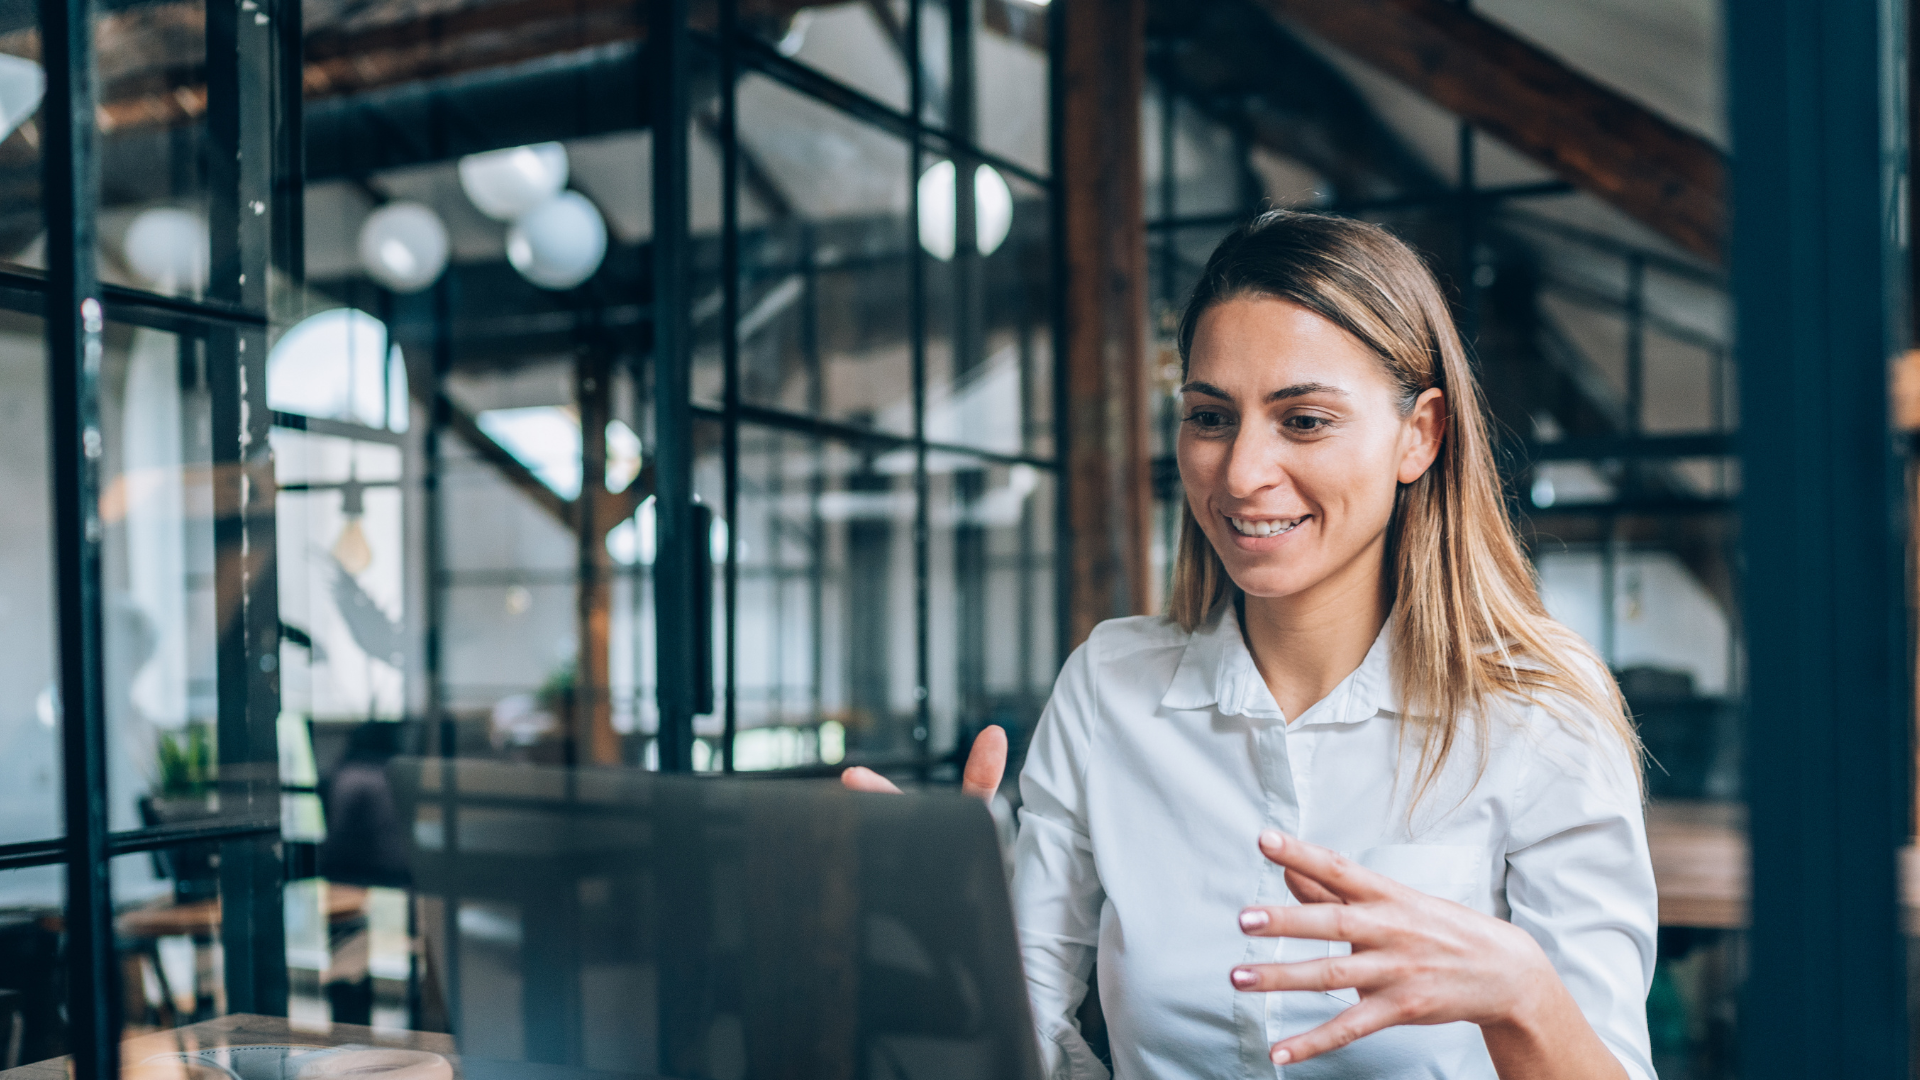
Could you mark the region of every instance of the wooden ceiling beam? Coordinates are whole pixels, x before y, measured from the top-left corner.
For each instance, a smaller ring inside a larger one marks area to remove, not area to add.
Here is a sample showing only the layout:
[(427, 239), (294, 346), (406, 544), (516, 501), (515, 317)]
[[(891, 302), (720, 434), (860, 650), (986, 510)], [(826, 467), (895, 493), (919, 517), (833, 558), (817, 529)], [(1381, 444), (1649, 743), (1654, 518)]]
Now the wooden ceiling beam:
[(1259, 0), (1275, 16), (1315, 34), (1403, 82), (1437, 104), (1530, 157), (1710, 263), (1722, 263), (1726, 228), (1727, 160), (1709, 141), (1563, 63), (1560, 59), (1494, 23), (1445, 0)]

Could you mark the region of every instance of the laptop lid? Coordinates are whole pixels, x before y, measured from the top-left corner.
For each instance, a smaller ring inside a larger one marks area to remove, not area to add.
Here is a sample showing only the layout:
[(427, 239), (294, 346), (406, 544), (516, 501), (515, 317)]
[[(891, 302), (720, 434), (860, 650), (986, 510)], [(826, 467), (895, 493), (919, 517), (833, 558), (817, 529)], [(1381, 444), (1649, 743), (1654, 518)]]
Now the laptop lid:
[(402, 758), (389, 765), (397, 815), (407, 829), (414, 887), (425, 896), (427, 957), (464, 1055), (697, 1080), (863, 1077), (909, 1080), (1038, 1079), (1038, 1059), (1001, 856), (990, 817), (982, 803), (952, 792), (866, 796), (828, 782), (717, 778)]

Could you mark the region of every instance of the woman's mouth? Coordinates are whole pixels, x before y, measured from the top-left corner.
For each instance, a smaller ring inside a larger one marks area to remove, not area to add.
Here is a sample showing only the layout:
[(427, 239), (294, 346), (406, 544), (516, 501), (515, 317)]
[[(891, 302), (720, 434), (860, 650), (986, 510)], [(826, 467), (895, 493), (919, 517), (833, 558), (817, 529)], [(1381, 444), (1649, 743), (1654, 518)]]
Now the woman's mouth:
[(1282, 535), (1291, 531), (1306, 521), (1311, 515), (1305, 515), (1300, 517), (1288, 519), (1258, 519), (1227, 516), (1227, 520), (1235, 531), (1244, 536), (1255, 538), (1264, 538)]

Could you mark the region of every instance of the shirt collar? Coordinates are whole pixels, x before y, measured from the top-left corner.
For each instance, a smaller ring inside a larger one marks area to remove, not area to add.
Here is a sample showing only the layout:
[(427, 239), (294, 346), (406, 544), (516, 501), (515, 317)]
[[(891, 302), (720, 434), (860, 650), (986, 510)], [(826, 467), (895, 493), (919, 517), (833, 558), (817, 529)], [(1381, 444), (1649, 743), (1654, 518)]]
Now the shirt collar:
[[(1241, 715), (1251, 719), (1286, 721), (1248, 652), (1240, 627), (1235, 603), (1224, 603), (1210, 621), (1192, 632), (1172, 681), (1161, 701), (1162, 708), (1178, 711), (1214, 707), (1223, 715)], [(1289, 726), (1320, 723), (1357, 723), (1394, 708), (1388, 619), (1360, 664), (1327, 697), (1290, 722)]]

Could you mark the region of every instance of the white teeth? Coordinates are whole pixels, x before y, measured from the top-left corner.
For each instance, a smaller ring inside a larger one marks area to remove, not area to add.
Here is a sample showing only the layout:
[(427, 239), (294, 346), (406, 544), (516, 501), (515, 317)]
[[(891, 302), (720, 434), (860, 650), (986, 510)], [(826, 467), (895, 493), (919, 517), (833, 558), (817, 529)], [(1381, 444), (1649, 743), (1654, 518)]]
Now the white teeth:
[(1289, 532), (1307, 519), (1306, 517), (1284, 521), (1276, 520), (1254, 521), (1229, 517), (1228, 520), (1237, 532), (1252, 537), (1269, 537)]

